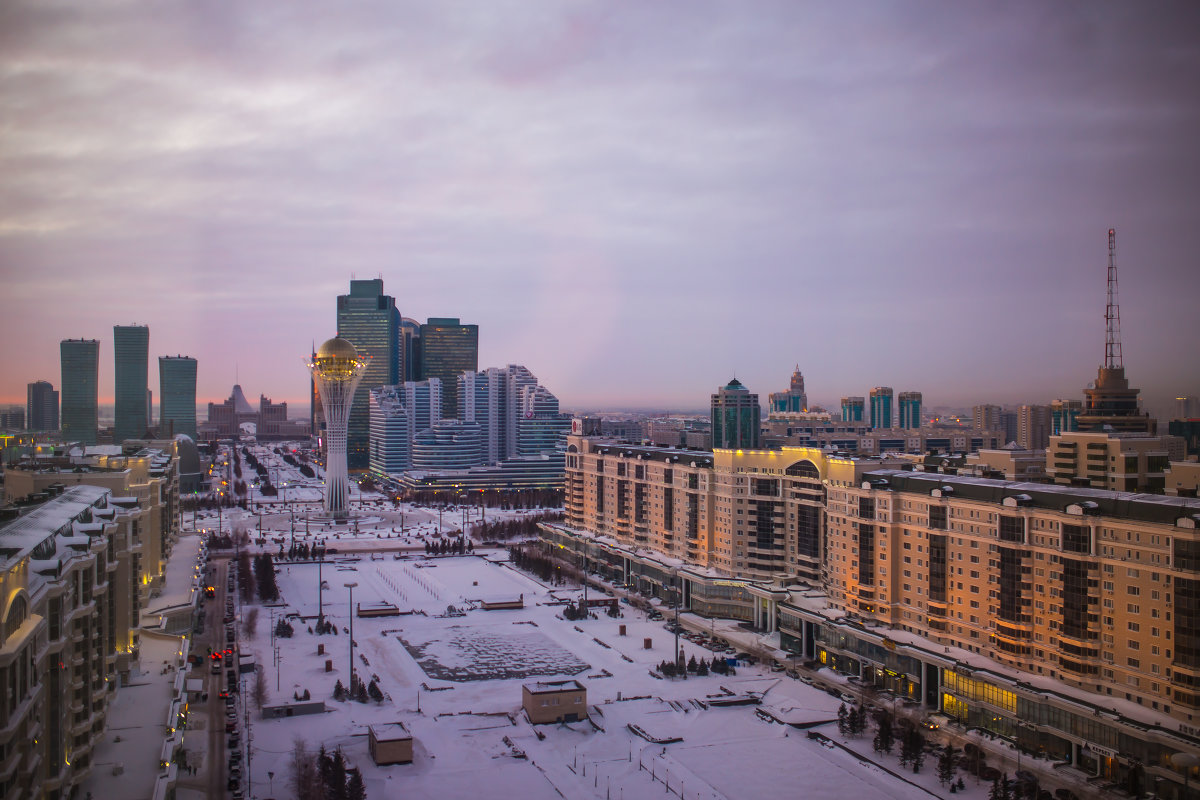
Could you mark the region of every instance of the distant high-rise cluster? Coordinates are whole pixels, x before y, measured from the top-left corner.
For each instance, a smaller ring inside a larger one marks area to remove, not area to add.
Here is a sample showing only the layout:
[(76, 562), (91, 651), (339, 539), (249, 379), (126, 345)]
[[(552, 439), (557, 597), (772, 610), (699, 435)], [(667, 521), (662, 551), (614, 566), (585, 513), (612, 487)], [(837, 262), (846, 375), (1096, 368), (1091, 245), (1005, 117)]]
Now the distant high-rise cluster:
[(443, 380), (434, 377), (371, 391), (371, 471), (385, 475), (411, 470), (460, 470), (542, 456), (560, 456), (571, 420), (560, 413), (557, 398), (523, 365), (511, 365), (458, 375), (458, 415), (447, 415)]

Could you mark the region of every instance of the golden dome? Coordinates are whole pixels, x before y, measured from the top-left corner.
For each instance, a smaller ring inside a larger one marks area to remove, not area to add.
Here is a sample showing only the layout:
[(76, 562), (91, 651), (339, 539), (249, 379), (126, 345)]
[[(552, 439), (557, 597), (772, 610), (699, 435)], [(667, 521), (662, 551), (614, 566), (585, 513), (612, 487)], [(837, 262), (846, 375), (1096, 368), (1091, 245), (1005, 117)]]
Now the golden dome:
[(353, 344), (342, 338), (335, 337), (326, 341), (318, 348), (316, 356), (319, 359), (334, 357), (353, 359), (357, 357), (357, 351)]

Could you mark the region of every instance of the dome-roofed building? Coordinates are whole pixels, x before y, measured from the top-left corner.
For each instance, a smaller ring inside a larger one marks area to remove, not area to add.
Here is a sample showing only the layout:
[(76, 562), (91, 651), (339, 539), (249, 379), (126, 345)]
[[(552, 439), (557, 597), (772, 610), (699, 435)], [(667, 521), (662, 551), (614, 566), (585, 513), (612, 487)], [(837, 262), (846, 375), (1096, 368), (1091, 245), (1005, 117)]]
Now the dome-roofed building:
[(761, 411), (757, 394), (752, 393), (734, 377), (715, 394), (711, 396), (712, 444), (714, 449), (760, 449)]

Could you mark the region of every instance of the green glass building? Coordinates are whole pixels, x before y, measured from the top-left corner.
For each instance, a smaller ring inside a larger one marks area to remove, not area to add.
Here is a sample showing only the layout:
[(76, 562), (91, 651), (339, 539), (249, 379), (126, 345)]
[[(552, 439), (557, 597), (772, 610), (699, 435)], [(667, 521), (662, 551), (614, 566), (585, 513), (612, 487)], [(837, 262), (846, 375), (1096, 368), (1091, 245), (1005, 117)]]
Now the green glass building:
[(99, 340), (71, 339), (60, 341), (61, 387), (61, 431), (64, 441), (78, 441), (86, 445), (95, 445), (98, 439), (98, 372)]
[(421, 379), (438, 378), (443, 382), (443, 418), (454, 418), (458, 416), (458, 379), (464, 372), (478, 372), (478, 325), (461, 323), (459, 318), (429, 318), (426, 324), (421, 326), (420, 339)]
[(366, 470), (369, 465), (369, 395), (371, 390), (397, 383), (400, 360), (399, 347), (400, 315), (393, 297), (384, 294), (382, 279), (351, 280), (349, 294), (337, 297), (337, 336), (353, 344), (358, 354), (369, 358), (351, 405), (347, 433), (347, 465), (349, 470)]
[(119, 444), (127, 439), (143, 438), (147, 431), (149, 420), (148, 397), (148, 353), (149, 331), (148, 326), (114, 326), (115, 384), (115, 414), (113, 436), (115, 443)]
[(165, 438), (180, 434), (185, 434), (194, 440), (196, 436), (196, 396), (197, 362), (194, 358), (179, 356), (173, 357), (165, 356), (159, 358), (160, 393), (159, 398), (159, 436)]
[(751, 392), (735, 378), (711, 397), (712, 445), (714, 449), (759, 449), (761, 442), (761, 410), (757, 394)]

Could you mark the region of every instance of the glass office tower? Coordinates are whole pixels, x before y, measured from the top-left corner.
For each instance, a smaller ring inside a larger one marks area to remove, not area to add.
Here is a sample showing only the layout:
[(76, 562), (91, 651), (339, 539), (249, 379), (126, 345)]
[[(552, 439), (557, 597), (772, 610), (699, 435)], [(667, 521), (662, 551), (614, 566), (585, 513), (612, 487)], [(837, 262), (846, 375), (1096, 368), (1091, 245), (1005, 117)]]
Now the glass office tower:
[(165, 439), (181, 433), (196, 439), (196, 396), (197, 362), (194, 358), (179, 356), (173, 357), (165, 356), (159, 358), (160, 390), (159, 436)]
[(115, 416), (113, 436), (114, 443), (119, 444), (127, 439), (143, 438), (147, 431), (149, 415), (148, 402), (148, 352), (149, 330), (147, 326), (114, 326), (115, 384)]
[(72, 339), (60, 341), (61, 387), (61, 431), (64, 441), (78, 441), (86, 445), (96, 444), (98, 437), (98, 374), (99, 340)]
[(350, 408), (347, 432), (347, 462), (349, 470), (366, 470), (369, 465), (369, 394), (371, 390), (398, 383), (400, 315), (393, 297), (383, 294), (383, 279), (351, 280), (350, 294), (337, 297), (337, 336), (351, 343), (357, 354), (367, 360)]
[(443, 418), (454, 418), (458, 416), (458, 377), (464, 373), (478, 371), (478, 325), (461, 323), (458, 318), (429, 318), (426, 324), (421, 326), (420, 339), (421, 379), (437, 378), (441, 380), (443, 388)]

